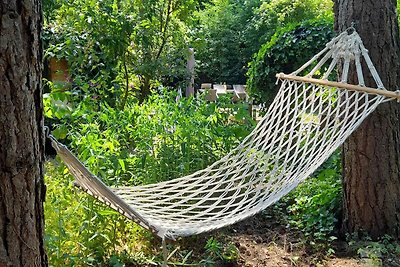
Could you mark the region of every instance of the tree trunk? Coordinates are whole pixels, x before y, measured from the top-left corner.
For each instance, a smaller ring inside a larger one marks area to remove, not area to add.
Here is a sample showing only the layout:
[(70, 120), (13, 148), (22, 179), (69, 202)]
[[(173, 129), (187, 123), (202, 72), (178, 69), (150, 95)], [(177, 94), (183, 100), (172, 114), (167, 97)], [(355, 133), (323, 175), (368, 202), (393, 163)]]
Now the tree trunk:
[(140, 87), (139, 104), (142, 104), (147, 98), (150, 94), (150, 77), (148, 75), (144, 75), (143, 81)]
[(186, 89), (185, 96), (188, 97), (193, 96), (194, 94), (194, 81), (195, 71), (194, 73), (195, 63), (194, 50), (193, 48), (189, 48), (189, 57), (187, 61), (187, 71), (189, 76), (188, 83)]
[[(342, 228), (343, 232), (356, 233), (364, 233), (374, 238), (388, 234), (399, 238), (400, 214), (400, 126), (399, 120), (400, 112), (400, 104), (393, 101), (380, 105), (377, 109), (346, 142), (343, 147), (344, 203), (344, 210)], [(400, 84), (399, 75), (400, 70), (399, 57), (398, 29), (395, 0), (335, 0), (335, 30), (341, 32), (353, 24), (363, 41), (387, 90), (397, 90)], [(366, 86), (376, 86), (371, 76), (366, 75)], [(349, 75), (349, 80), (357, 81), (354, 72)]]
[(47, 260), (43, 240), (43, 201), (45, 192), (43, 178), (43, 172), (44, 150), (42, 129), (43, 123), (41, 81), (42, 61), (41, 43), (39, 39), (41, 28), (41, 7), (40, 0), (11, 0), (0, 2), (0, 163), (0, 266), (47, 266)]

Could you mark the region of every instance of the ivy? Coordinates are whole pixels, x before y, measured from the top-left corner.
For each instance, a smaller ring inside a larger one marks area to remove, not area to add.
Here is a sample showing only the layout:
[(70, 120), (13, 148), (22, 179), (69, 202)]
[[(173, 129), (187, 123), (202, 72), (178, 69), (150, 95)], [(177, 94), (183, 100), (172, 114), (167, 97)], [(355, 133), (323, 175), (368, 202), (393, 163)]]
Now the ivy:
[(275, 74), (282, 72), (289, 74), (297, 69), (310, 59), (313, 55), (322, 50), (325, 44), (334, 37), (334, 33), (331, 20), (318, 19), (304, 22), (299, 24), (290, 24), (275, 33), (269, 42), (265, 43), (254, 57), (250, 65), (249, 71), (247, 73), (248, 79), (247, 84), (250, 92), (257, 101), (262, 102), (269, 102), (274, 98), (277, 89), (275, 83), (276, 79)]

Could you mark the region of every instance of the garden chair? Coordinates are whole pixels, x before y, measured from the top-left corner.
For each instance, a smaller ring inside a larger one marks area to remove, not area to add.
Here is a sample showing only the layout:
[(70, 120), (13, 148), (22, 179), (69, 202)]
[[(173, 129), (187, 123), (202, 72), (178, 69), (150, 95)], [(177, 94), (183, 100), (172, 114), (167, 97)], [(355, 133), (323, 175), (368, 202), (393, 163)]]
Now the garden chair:
[(213, 87), (214, 90), (215, 88), (217, 96), (222, 94), (226, 94), (227, 93), (227, 89), (226, 85), (222, 84), (214, 84)]
[(234, 94), (233, 99), (235, 101), (241, 101), (239, 100), (246, 101), (247, 103), (248, 99), (248, 95), (245, 90), (246, 88), (246, 86), (244, 85), (233, 85)]

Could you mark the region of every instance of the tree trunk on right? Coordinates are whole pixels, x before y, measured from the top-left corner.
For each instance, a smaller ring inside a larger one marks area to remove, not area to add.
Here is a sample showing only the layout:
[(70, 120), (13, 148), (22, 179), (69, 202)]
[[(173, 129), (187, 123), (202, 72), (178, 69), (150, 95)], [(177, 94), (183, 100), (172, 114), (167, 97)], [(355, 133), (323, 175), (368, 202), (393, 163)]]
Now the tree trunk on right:
[[(363, 233), (375, 238), (387, 234), (398, 237), (400, 233), (400, 125), (399, 121), (400, 111), (400, 104), (393, 101), (379, 105), (377, 109), (345, 143), (343, 147), (343, 160), (344, 210), (342, 226), (343, 231), (349, 233)], [(400, 87), (399, 42), (398, 29), (395, 0), (335, 0), (335, 28), (338, 33), (353, 25), (360, 35), (385, 86), (389, 90), (396, 90)], [(376, 86), (371, 76), (366, 73), (366, 86)], [(354, 72), (349, 74), (349, 81), (358, 81)]]

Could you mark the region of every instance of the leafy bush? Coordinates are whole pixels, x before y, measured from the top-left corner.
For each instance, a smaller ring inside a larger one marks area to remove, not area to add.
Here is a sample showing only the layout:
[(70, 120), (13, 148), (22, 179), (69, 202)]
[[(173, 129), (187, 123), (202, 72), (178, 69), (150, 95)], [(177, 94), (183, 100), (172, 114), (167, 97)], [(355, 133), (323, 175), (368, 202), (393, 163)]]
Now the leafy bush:
[(260, 31), (254, 27), (256, 21), (254, 11), (260, 6), (261, 0), (239, 1), (214, 0), (205, 4), (205, 8), (197, 12), (196, 16), (199, 21), (199, 25), (195, 28), (193, 44), (196, 52), (197, 66), (197, 74), (200, 82), (226, 82), (229, 84), (244, 84), (245, 80), (246, 66), (252, 55), (259, 49), (260, 41)]
[(245, 83), (248, 64), (252, 59), (253, 54), (257, 52), (264, 43), (270, 40), (273, 35), (283, 27), (289, 24), (297, 24), (312, 19), (323, 19), (332, 20), (333, 16), (332, 8), (333, 2), (329, 0), (273, 0), (269, 1), (253, 0), (242, 1), (236, 0), (210, 0), (195, 15), (199, 22), (194, 29), (193, 45), (195, 49), (198, 62), (197, 72), (200, 82), (212, 82)]
[(284, 27), (289, 24), (301, 23), (313, 19), (324, 19), (333, 20), (333, 2), (329, 0), (273, 0), (271, 1), (263, 1), (258, 11), (259, 15), (259, 20), (258, 24), (261, 26), (264, 25), (270, 27), (266, 27), (265, 31), (268, 32), (269, 36), (273, 35), (275, 30)]
[(288, 204), (287, 209), (288, 213), (287, 216), (289, 225), (301, 231), (305, 235), (305, 240), (318, 248), (319, 245), (325, 246), (330, 241), (336, 239), (338, 218), (341, 210), (342, 185), (341, 178), (341, 154), (336, 152), (329, 160), (322, 165), (316, 173), (302, 184), (294, 191), (283, 199)]
[(43, 37), (47, 57), (64, 58), (68, 60), (73, 87), (85, 93), (94, 93), (108, 99), (108, 104), (115, 106), (117, 100), (121, 99), (120, 106), (124, 106), (128, 97), (135, 96), (141, 102), (146, 98), (152, 88), (156, 88), (160, 82), (165, 84), (172, 83), (186, 83), (187, 73), (186, 67), (188, 54), (187, 32), (191, 21), (190, 14), (196, 6), (196, 1), (192, 0), (183, 2), (163, 0), (151, 1), (125, 1), (103, 0), (99, 1), (83, 0), (67, 1), (53, 0), (44, 1), (46, 22)]
[(111, 255), (123, 254), (127, 252), (137, 261), (144, 260), (144, 256), (137, 255), (135, 248), (140, 248), (142, 254), (148, 253), (147, 248), (151, 239), (142, 228), (129, 221), (114, 211), (100, 204), (91, 197), (84, 193), (74, 189), (72, 186), (72, 180), (66, 168), (62, 165), (50, 162), (46, 164), (46, 178), (47, 189), (45, 207), (45, 241), (50, 264), (52, 266), (98, 266), (102, 263), (106, 262), (108, 257)]
[[(45, 58), (67, 59), (71, 81), (71, 86), (74, 93), (98, 95), (111, 105), (115, 105), (116, 100), (122, 93), (125, 84), (119, 76), (124, 75), (122, 65), (126, 62), (125, 53), (129, 48), (131, 35), (136, 21), (134, 17), (127, 15), (127, 11), (131, 9), (131, 5), (126, 4), (123, 8), (117, 6), (113, 0), (93, 1), (84, 0), (72, 1), (62, 1), (54, 0), (55, 5), (53, 10), (48, 10), (52, 15), (51, 19), (44, 25), (43, 36), (45, 47)], [(44, 1), (45, 8), (51, 1)]]
[[(154, 94), (142, 105), (129, 101), (123, 110), (111, 107), (97, 98), (89, 96), (82, 98), (71, 93), (54, 90), (45, 96), (45, 115), (53, 121), (53, 134), (69, 146), (94, 174), (99, 175), (109, 185), (132, 185), (152, 183), (182, 176), (203, 168), (212, 163), (236, 146), (253, 129), (253, 123), (248, 113), (246, 105), (231, 104), (229, 99), (221, 99), (216, 103), (207, 103), (201, 98), (185, 98), (178, 100), (177, 94), (164, 91)], [(48, 189), (46, 207), (46, 239), (51, 263), (57, 266), (78, 266), (97, 265), (108, 260), (115, 262), (126, 253), (131, 256), (128, 260), (144, 265), (147, 260), (156, 260), (158, 253), (150, 250), (153, 238), (133, 223), (128, 223), (123, 217), (99, 204), (90, 197), (72, 192), (71, 178), (63, 165), (58, 166), (48, 165)]]
[(331, 21), (321, 20), (315, 20), (297, 24), (292, 24), (281, 29), (274, 35), (270, 41), (263, 45), (250, 64), (250, 68), (247, 74), (248, 78), (247, 84), (250, 92), (255, 99), (260, 102), (270, 102), (276, 94), (275, 75), (280, 72), (288, 74), (297, 69), (310, 59), (315, 54), (322, 50), (327, 42), (331, 40), (334, 34)]
[[(200, 98), (184, 98), (176, 102), (176, 94), (164, 92), (160, 94), (154, 94), (145, 104), (141, 105), (131, 101), (124, 110), (113, 108), (90, 97), (84, 99), (74, 107), (70, 107), (67, 100), (62, 101), (62, 95), (65, 99), (65, 94), (55, 93), (47, 95), (45, 104), (58, 103), (58, 105), (44, 107), (48, 117), (63, 117), (54, 132), (59, 138), (67, 138), (70, 145), (95, 173), (108, 180), (114, 179), (116, 183), (122, 182), (132, 184), (156, 182), (181, 176), (205, 167), (227, 153), (233, 148), (249, 133), (253, 126), (252, 121), (248, 113), (246, 105), (231, 104), (229, 100), (212, 103), (207, 103)], [(222, 109), (229, 109), (229, 112), (221, 112)], [(58, 96), (58, 100), (51, 99)]]

